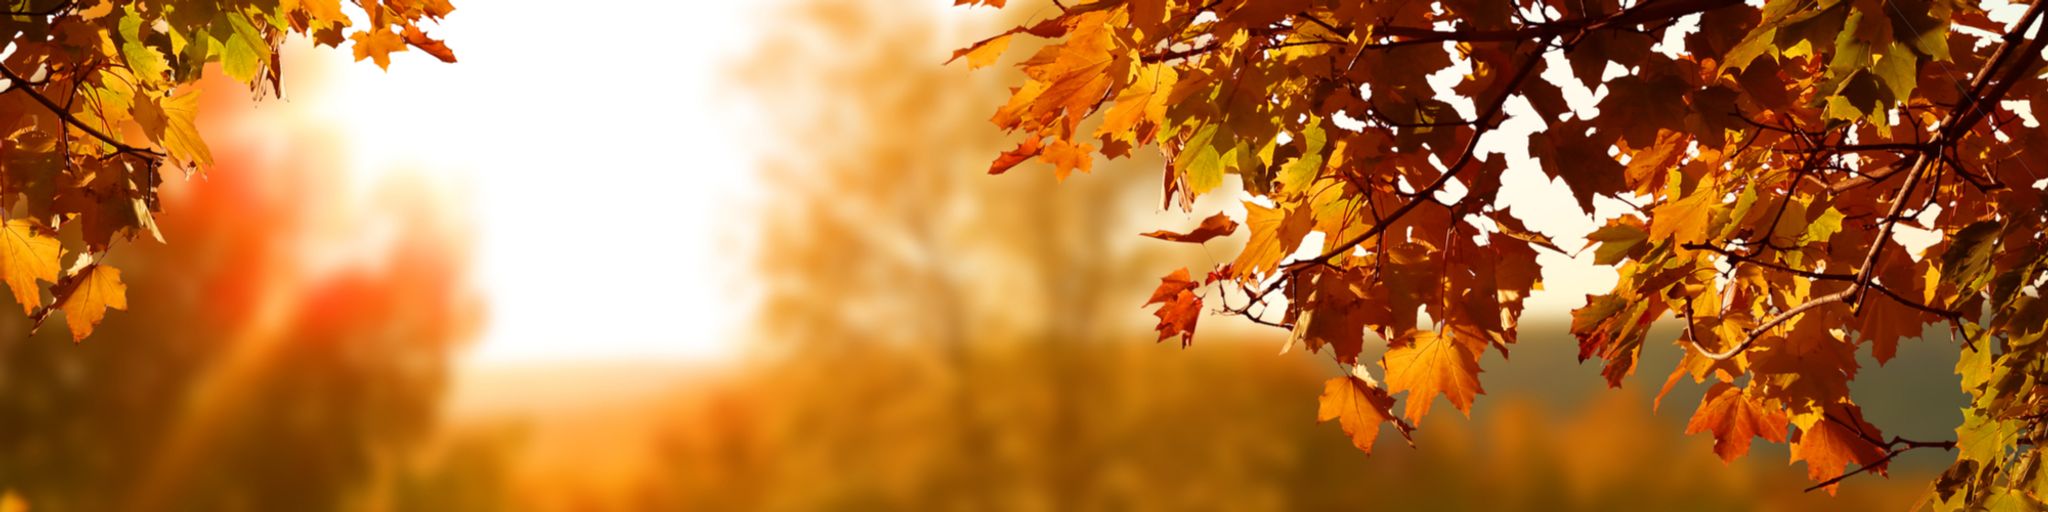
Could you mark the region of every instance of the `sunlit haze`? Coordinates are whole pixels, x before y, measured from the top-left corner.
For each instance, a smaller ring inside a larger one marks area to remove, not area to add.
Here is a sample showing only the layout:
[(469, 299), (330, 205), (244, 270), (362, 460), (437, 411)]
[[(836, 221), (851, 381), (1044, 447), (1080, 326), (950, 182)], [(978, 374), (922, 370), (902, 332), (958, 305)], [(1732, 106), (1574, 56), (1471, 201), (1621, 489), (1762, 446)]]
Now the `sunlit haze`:
[(476, 275), (490, 300), (487, 326), (468, 360), (485, 364), (594, 359), (700, 359), (726, 356), (745, 302), (732, 276), (746, 266), (740, 246), (746, 234), (732, 211), (750, 191), (748, 153), (735, 138), (731, 109), (721, 107), (717, 70), (751, 23), (746, 3), (641, 1), (610, 5), (611, 12), (634, 13), (605, 23), (565, 24), (560, 10), (531, 1), (465, 2), (435, 33), (453, 43), (461, 63), (445, 65), (418, 51), (396, 54), (388, 73), (367, 62), (351, 64), (348, 50), (297, 51), (298, 56), (331, 64), (327, 84), (293, 87), (287, 101), (312, 102), (347, 133), (358, 185), (369, 185), (394, 172), (421, 172), (467, 193), (477, 230)]

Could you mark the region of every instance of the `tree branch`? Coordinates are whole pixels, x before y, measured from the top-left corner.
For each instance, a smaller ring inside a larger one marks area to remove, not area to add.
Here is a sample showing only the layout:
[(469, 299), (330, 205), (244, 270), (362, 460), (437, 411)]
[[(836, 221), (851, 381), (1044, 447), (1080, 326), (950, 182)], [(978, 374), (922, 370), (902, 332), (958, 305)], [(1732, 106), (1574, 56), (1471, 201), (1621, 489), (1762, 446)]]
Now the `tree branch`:
[[(1980, 121), (1986, 111), (1976, 106), (1986, 104), (1995, 105), (2024, 72), (2038, 60), (2048, 36), (2023, 41), (2019, 38), (2038, 22), (2048, 2), (2037, 2), (2029, 8), (2016, 26), (2003, 37), (2004, 41), (1978, 72), (1972, 83), (1973, 94), (1969, 95), (1939, 123), (1932, 127), (1937, 133), (1925, 143), (1930, 149), (1951, 146), (1973, 125)], [(1696, 343), (1691, 344), (1704, 356), (1716, 360), (1726, 360), (1750, 348), (1768, 330), (1812, 309), (1832, 303), (1850, 302), (1860, 315), (1865, 292), (1876, 287), (1872, 282), (1876, 268), (1911, 195), (1931, 167), (1941, 161), (1938, 150), (1917, 152), (1900, 189), (1891, 199), (1892, 208), (1880, 222), (1880, 229), (1849, 287), (1840, 292), (1817, 298), (1769, 318), (1750, 332), (1743, 342), (1723, 352), (1711, 352)], [(1838, 192), (1874, 180), (1882, 180), (1887, 176), (1872, 172), (1868, 178), (1860, 177), (1836, 183), (1834, 190)], [(1947, 312), (1920, 306), (1886, 290), (1887, 295), (1923, 310), (1943, 314)], [(2021, 57), (2011, 66), (2006, 66), (2008, 59), (2016, 54)], [(2004, 77), (1993, 83), (1994, 74)]]
[(168, 155), (149, 149), (128, 145), (78, 119), (70, 112), (33, 88), (29, 82), (4, 65), (0, 65), (0, 77), (8, 80), (11, 87), (7, 92), (22, 91), (68, 124), (116, 148), (116, 153), (128, 153), (160, 158)]

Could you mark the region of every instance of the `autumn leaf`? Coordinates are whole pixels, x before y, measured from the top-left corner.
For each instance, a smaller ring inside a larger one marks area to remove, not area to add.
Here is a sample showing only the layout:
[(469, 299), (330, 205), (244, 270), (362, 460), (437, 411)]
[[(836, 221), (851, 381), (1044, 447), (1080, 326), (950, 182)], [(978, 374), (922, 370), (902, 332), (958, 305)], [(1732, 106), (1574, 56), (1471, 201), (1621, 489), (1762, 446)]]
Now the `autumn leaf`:
[[(425, 52), (446, 63), (454, 63), (458, 61), (453, 52), (443, 41), (431, 38), (414, 26), (408, 25), (403, 30), (402, 35), (406, 43)], [(385, 61), (380, 61), (381, 67)]]
[(1714, 451), (1725, 461), (1730, 462), (1748, 452), (1752, 438), (1760, 437), (1773, 442), (1785, 442), (1789, 420), (1782, 411), (1766, 406), (1750, 394), (1727, 383), (1716, 382), (1707, 392), (1701, 404), (1688, 423), (1686, 434), (1711, 431), (1715, 440)]
[(16, 301), (23, 307), (24, 313), (32, 313), (41, 303), (39, 281), (55, 282), (58, 276), (60, 245), (57, 239), (44, 233), (42, 229), (25, 220), (15, 219), (6, 221), (4, 227), (4, 240), (0, 240), (0, 277), (13, 292)]
[(1204, 219), (1198, 227), (1186, 233), (1177, 233), (1162, 230), (1140, 234), (1143, 236), (1167, 241), (1187, 243), (1202, 243), (1217, 237), (1230, 235), (1239, 227), (1237, 223), (1224, 213), (1220, 212)]
[(1250, 239), (1238, 257), (1232, 263), (1232, 267), (1244, 275), (1259, 275), (1274, 269), (1282, 259), (1293, 252), (1311, 229), (1311, 218), (1300, 210), (1289, 211), (1276, 208), (1269, 208), (1253, 203), (1245, 203), (1247, 214), (1246, 225), (1251, 233)]
[(1650, 238), (1650, 233), (1644, 230), (1641, 222), (1633, 217), (1623, 216), (1612, 220), (1605, 226), (1587, 235), (1587, 249), (1599, 244), (1595, 252), (1595, 263), (1605, 265), (1615, 264), (1632, 254), (1639, 251), (1639, 246)]
[(407, 51), (406, 39), (397, 34), (380, 27), (370, 30), (357, 31), (348, 37), (353, 43), (354, 59), (359, 62), (367, 58), (373, 60), (381, 69), (388, 69), (390, 53)]
[(1202, 300), (1195, 292), (1199, 284), (1192, 280), (1187, 268), (1182, 268), (1163, 278), (1146, 305), (1160, 304), (1154, 314), (1159, 319), (1156, 328), (1159, 333), (1158, 341), (1163, 341), (1176, 335), (1180, 335), (1183, 347), (1191, 345), (1192, 336), (1201, 312)]
[(133, 102), (136, 122), (142, 126), (151, 139), (166, 149), (173, 158), (202, 165), (209, 165), (214, 161), (211, 151), (202, 139), (197, 128), (197, 119), (199, 94), (198, 90), (189, 90), (177, 95), (166, 98), (145, 97), (140, 92)]
[[(1847, 468), (1879, 463), (1872, 471), (1881, 476), (1886, 470), (1881, 462), (1887, 457), (1886, 448), (1877, 444), (1883, 437), (1882, 432), (1865, 420), (1858, 406), (1851, 404), (1838, 404), (1827, 407), (1822, 417), (1812, 420), (1812, 425), (1799, 430), (1791, 437), (1792, 461), (1806, 461), (1809, 478), (1816, 482), (1827, 481), (1843, 474)], [(1824, 487), (1831, 495), (1835, 493), (1839, 483)]]
[(1325, 383), (1324, 390), (1318, 401), (1318, 422), (1336, 420), (1356, 448), (1370, 455), (1383, 423), (1394, 423), (1397, 430), (1405, 439), (1410, 437), (1409, 429), (1391, 414), (1393, 398), (1384, 391), (1355, 377), (1346, 376), (1329, 379)]
[(1468, 342), (1427, 330), (1414, 330), (1401, 337), (1383, 358), (1382, 364), (1387, 370), (1388, 389), (1393, 393), (1407, 392), (1404, 417), (1417, 424), (1428, 412), (1437, 395), (1443, 395), (1458, 409), (1468, 415), (1475, 395), (1484, 393), (1479, 382), (1478, 350)]
[(1056, 179), (1063, 180), (1076, 170), (1083, 172), (1089, 172), (1092, 168), (1092, 158), (1091, 154), (1094, 148), (1086, 143), (1080, 143), (1063, 140), (1056, 140), (1039, 155), (1041, 161), (1053, 165)]
[[(1649, 226), (1648, 238), (1655, 240), (1671, 240), (1681, 244), (1697, 242), (1706, 240), (1708, 228), (1713, 217), (1712, 211), (1720, 205), (1719, 194), (1711, 189), (1698, 190), (1655, 208), (1652, 213), (1653, 222)], [(1603, 260), (1611, 258), (1613, 253), (1604, 248), (1600, 253)]]
[(104, 318), (107, 309), (127, 310), (126, 288), (119, 269), (85, 258), (80, 258), (77, 266), (52, 288), (53, 295), (57, 297), (55, 307), (63, 311), (66, 317), (66, 324), (75, 342), (83, 341)]
[(976, 69), (993, 64), (1007, 48), (1014, 33), (1006, 33), (973, 44), (968, 47), (956, 50), (946, 63), (950, 63), (965, 56), (970, 69)]

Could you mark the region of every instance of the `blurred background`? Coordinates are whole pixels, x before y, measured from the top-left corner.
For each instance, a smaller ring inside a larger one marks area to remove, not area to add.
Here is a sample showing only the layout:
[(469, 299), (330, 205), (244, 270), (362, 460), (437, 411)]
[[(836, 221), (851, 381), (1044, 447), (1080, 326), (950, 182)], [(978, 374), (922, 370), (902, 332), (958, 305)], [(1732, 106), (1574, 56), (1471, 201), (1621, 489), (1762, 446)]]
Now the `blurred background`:
[[(1545, 254), (1547, 289), (1533, 297), (1513, 364), (1489, 355), (1482, 399), (1468, 418), (1438, 413), (1421, 426), (1412, 449), (1386, 435), (1371, 459), (1353, 449), (1335, 425), (1314, 422), (1315, 396), (1337, 369), (1314, 357), (1275, 355), (1286, 334), (1211, 316), (1191, 348), (1155, 343), (1143, 302), (1159, 274), (1227, 259), (1238, 240), (1193, 247), (1138, 238), (1139, 231), (1190, 226), (1201, 216), (1158, 209), (1156, 152), (1111, 162), (1061, 183), (1031, 164), (998, 178), (982, 174), (1005, 137), (985, 121), (1017, 78), (1010, 70), (941, 66), (950, 51), (1048, 10), (1050, 2), (1018, 1), (1004, 10), (954, 8), (943, 0), (628, 1), (577, 14), (535, 0), (464, 1), (441, 28), (462, 63), (400, 53), (387, 74), (340, 51), (295, 45), (286, 53), (286, 99), (253, 103), (232, 83), (208, 84), (201, 124), (221, 163), (204, 175), (165, 183), (164, 244), (138, 242), (113, 253), (134, 300), (80, 345), (0, 310), (0, 366), (0, 482), (36, 510), (1048, 510), (1602, 509), (1703, 510), (1894, 509), (1910, 507), (1946, 459), (1918, 451), (1895, 462), (1890, 478), (1855, 477), (1835, 497), (1813, 492), (1782, 446), (1758, 445), (1748, 457), (1724, 466), (1707, 437), (1682, 435), (1700, 389), (1685, 381), (1655, 413), (1650, 399), (1679, 350), (1663, 343), (1645, 350), (1646, 374), (1613, 391), (1575, 360), (1567, 313), (1614, 278), (1586, 260)], [(1948, 438), (1959, 419), (1953, 353), (1937, 343), (1909, 343), (1887, 368), (1868, 360), (1856, 390), (1873, 423), (1906, 437)], [(1512, 170), (1516, 206), (1557, 211), (1571, 199), (1531, 169)], [(1572, 248), (1597, 220), (1562, 217), (1534, 224)]]

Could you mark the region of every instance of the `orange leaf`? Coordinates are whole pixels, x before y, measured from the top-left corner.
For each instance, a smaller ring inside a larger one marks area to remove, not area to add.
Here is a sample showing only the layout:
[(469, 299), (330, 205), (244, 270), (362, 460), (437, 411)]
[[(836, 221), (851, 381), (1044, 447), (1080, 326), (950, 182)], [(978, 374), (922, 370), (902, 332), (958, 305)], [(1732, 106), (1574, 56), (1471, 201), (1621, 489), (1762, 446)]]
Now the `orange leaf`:
[[(1808, 428), (1795, 434), (1792, 439), (1791, 461), (1806, 461), (1810, 479), (1818, 483), (1841, 476), (1849, 466), (1860, 466), (1877, 463), (1887, 455), (1887, 449), (1872, 443), (1871, 439), (1882, 439), (1882, 432), (1864, 419), (1859, 407), (1853, 404), (1837, 404), (1827, 408), (1826, 415)], [(1883, 464), (1871, 469), (1880, 476), (1886, 472)], [(1824, 487), (1832, 496), (1836, 491), (1838, 483)]]
[(1239, 225), (1224, 213), (1220, 212), (1203, 220), (1198, 227), (1187, 233), (1178, 233), (1162, 230), (1140, 234), (1143, 236), (1167, 241), (1189, 243), (1202, 243), (1220, 236), (1226, 236), (1234, 232)]
[(1687, 435), (1712, 430), (1715, 440), (1714, 451), (1725, 461), (1731, 462), (1747, 452), (1752, 439), (1759, 436), (1774, 442), (1785, 442), (1788, 420), (1782, 411), (1765, 407), (1756, 397), (1725, 382), (1718, 382), (1709, 389), (1686, 428)]
[(1201, 312), (1202, 299), (1193, 292), (1199, 285), (1192, 280), (1189, 271), (1185, 268), (1181, 268), (1161, 279), (1161, 284), (1155, 290), (1147, 305), (1161, 304), (1154, 314), (1159, 320), (1156, 328), (1159, 333), (1158, 341), (1163, 341), (1177, 334), (1181, 336), (1183, 347), (1191, 345), (1192, 336)]
[(352, 47), (355, 61), (359, 62), (367, 58), (372, 59), (380, 68), (388, 69), (390, 53), (406, 51), (406, 40), (398, 34), (392, 32), (386, 28), (380, 27), (372, 30), (358, 31), (352, 34), (349, 39), (354, 42)]
[(1054, 140), (1039, 157), (1041, 161), (1053, 165), (1056, 179), (1063, 181), (1074, 169), (1083, 172), (1090, 172), (1092, 168), (1092, 155), (1093, 147), (1085, 143), (1077, 143), (1066, 140)]
[(1442, 394), (1457, 408), (1468, 415), (1475, 395), (1484, 393), (1478, 380), (1478, 354), (1473, 347), (1451, 336), (1427, 330), (1414, 330), (1408, 332), (1383, 358), (1383, 365), (1387, 370), (1387, 385), (1391, 392), (1407, 392), (1404, 415), (1410, 422), (1417, 422), (1427, 414), (1437, 395)]
[(1392, 422), (1404, 438), (1410, 438), (1410, 429), (1396, 420), (1391, 413), (1393, 398), (1386, 392), (1355, 377), (1345, 376), (1329, 379), (1318, 401), (1318, 422), (1327, 422), (1335, 418), (1356, 448), (1369, 454), (1378, 436), (1381, 424)]
[(458, 61), (453, 52), (443, 41), (434, 39), (428, 36), (414, 26), (409, 25), (404, 28), (402, 35), (405, 41), (412, 46), (420, 49), (446, 63), (454, 63)]
[(976, 69), (993, 64), (1006, 50), (1014, 33), (1014, 32), (996, 36), (955, 51), (945, 63), (949, 64), (961, 58), (966, 56), (969, 69)]

